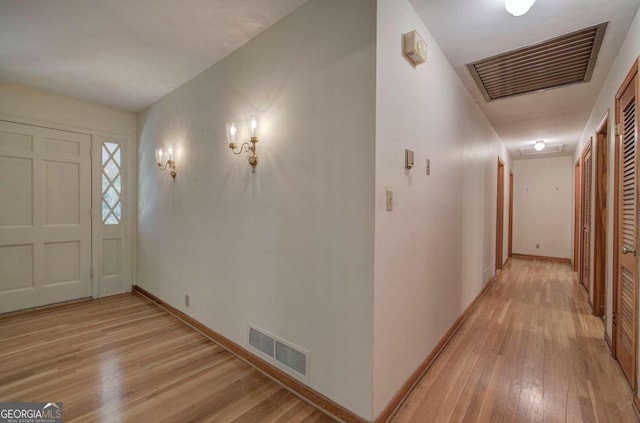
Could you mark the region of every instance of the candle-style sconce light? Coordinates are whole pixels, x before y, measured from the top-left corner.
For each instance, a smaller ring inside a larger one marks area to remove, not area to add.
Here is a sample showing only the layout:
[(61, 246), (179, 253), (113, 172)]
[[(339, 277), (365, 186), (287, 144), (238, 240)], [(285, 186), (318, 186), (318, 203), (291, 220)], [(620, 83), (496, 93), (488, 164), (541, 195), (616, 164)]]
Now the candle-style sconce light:
[(171, 177), (173, 178), (174, 182), (177, 174), (173, 148), (169, 147), (166, 151), (161, 148), (155, 149), (156, 162), (160, 169), (164, 171), (169, 167)]
[(256, 152), (256, 143), (259, 143), (258, 134), (259, 123), (256, 115), (251, 114), (248, 118), (248, 125), (251, 136), (249, 141), (244, 143), (236, 150), (237, 145), (236, 142), (237, 128), (234, 122), (228, 122), (226, 125), (226, 131), (228, 146), (232, 150), (233, 154), (238, 155), (244, 152), (248, 153), (248, 159), (249, 163), (252, 167), (253, 173), (255, 173), (255, 169), (258, 163), (258, 158)]

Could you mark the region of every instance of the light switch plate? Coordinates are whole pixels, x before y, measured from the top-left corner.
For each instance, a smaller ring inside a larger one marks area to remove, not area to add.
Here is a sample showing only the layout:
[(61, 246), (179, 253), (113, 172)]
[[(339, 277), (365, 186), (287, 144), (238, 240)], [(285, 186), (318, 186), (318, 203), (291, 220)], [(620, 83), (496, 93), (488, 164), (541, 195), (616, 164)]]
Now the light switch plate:
[(414, 165), (414, 154), (413, 150), (405, 149), (405, 169), (412, 169)]
[(393, 191), (390, 189), (386, 189), (386, 210), (388, 211), (392, 211), (393, 209)]

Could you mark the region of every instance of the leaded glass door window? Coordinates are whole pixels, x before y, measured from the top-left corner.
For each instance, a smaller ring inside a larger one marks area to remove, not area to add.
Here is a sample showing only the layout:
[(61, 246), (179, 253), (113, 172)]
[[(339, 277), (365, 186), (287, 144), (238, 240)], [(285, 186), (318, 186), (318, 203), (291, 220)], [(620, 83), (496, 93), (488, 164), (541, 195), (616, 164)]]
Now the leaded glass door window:
[(102, 146), (102, 222), (106, 225), (115, 225), (120, 224), (122, 217), (122, 157), (120, 143), (104, 142)]

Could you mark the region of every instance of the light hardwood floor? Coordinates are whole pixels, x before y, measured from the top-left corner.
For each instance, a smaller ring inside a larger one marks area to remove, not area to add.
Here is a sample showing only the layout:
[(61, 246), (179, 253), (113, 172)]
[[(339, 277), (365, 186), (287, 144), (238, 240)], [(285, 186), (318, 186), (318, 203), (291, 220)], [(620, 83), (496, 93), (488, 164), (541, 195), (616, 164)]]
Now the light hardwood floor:
[(64, 422), (189, 422), (193, 421), (238, 422), (329, 422), (333, 420), (287, 391), (269, 379), (161, 309), (138, 296), (121, 295), (86, 303), (79, 303), (62, 308), (0, 318), (0, 401), (32, 401), (63, 402)]
[[(63, 401), (66, 422), (156, 421), (323, 422), (332, 420), (162, 310), (138, 296), (123, 295), (51, 310), (0, 318), (0, 401)], [(602, 339), (603, 323), (589, 313), (585, 290), (573, 281), (573, 273), (568, 265), (541, 261), (513, 260), (483, 298), (399, 411), (392, 422), (469, 422), (635, 422), (630, 389)]]
[(569, 265), (544, 261), (516, 259), (512, 261), (482, 299), (447, 347), (422, 379), (394, 418), (392, 422), (466, 422), (589, 422), (609, 423), (637, 422), (632, 407), (631, 390), (603, 340), (603, 322), (590, 314), (586, 290), (573, 281), (573, 272)]

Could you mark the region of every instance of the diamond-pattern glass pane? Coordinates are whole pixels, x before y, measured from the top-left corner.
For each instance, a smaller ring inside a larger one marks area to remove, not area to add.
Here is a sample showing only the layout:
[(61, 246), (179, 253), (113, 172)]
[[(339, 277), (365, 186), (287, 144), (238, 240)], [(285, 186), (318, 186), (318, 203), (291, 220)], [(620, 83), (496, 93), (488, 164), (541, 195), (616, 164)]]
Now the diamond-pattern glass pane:
[(103, 165), (106, 163), (110, 156), (110, 153), (104, 144), (103, 143), (102, 152), (102, 163)]
[(121, 170), (122, 166), (121, 161), (121, 148), (119, 144), (106, 142), (102, 146), (102, 219), (104, 224), (108, 225), (115, 224), (119, 224), (122, 218), (122, 209), (121, 194), (122, 190), (121, 183)]
[(107, 179), (104, 174), (102, 177), (102, 188), (101, 192), (103, 193), (110, 187), (110, 183), (108, 179)]
[(118, 175), (115, 180), (113, 184), (113, 186), (120, 195), (122, 193), (121, 186), (121, 177), (122, 176)]
[(103, 171), (106, 176), (109, 177), (110, 181), (112, 181), (119, 175), (120, 171), (120, 169), (113, 159), (109, 159), (105, 165), (103, 165)]
[(110, 208), (115, 207), (115, 206), (119, 200), (119, 196), (118, 194), (113, 187), (110, 187), (103, 195), (104, 200), (106, 203)]
[(121, 202), (118, 202), (115, 207), (114, 209), (114, 213), (117, 219), (120, 220), (121, 218)]
[(119, 221), (113, 214), (109, 214), (104, 223), (108, 225), (117, 224), (119, 224)]

